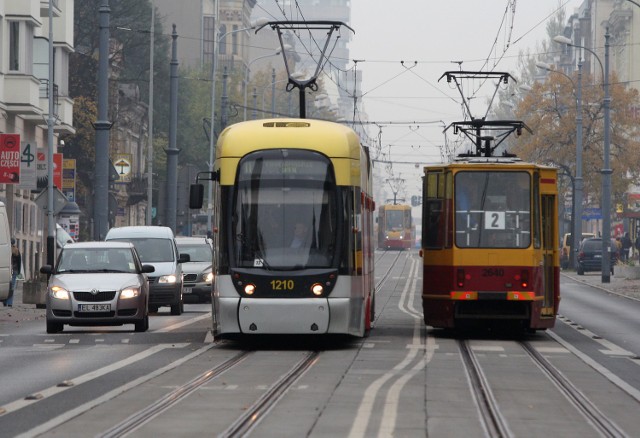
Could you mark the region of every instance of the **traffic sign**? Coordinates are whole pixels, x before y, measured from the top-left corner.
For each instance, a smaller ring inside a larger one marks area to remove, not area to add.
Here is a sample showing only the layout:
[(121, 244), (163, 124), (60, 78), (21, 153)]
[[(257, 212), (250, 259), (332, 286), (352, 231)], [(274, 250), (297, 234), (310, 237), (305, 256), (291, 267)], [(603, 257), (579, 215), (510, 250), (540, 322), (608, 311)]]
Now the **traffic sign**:
[[(53, 191), (53, 214), (56, 215), (63, 209), (68, 201), (64, 195), (58, 188), (54, 186)], [(48, 189), (43, 189), (37, 196), (34, 201), (39, 208), (46, 211), (48, 206)]]

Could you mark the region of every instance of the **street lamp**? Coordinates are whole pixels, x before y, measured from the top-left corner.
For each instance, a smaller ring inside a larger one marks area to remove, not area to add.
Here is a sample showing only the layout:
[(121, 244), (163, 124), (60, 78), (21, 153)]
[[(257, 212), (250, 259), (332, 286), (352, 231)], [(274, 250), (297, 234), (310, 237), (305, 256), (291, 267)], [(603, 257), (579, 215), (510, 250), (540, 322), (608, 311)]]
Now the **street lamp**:
[[(247, 119), (247, 91), (250, 78), (250, 66), (255, 62), (262, 59), (270, 57), (279, 55), (282, 49), (279, 46), (273, 53), (266, 55), (258, 57), (250, 61), (247, 65), (246, 73), (244, 83), (244, 105), (243, 120), (246, 121)], [(290, 50), (291, 46), (285, 44), (284, 47), (285, 51)]]
[(577, 87), (571, 77), (560, 71), (552, 69), (548, 64), (540, 62), (536, 63), (537, 67), (553, 73), (561, 74), (570, 80), (576, 92), (576, 164), (573, 193), (572, 214), (572, 250), (569, 255), (569, 265), (572, 269), (576, 267), (576, 256), (579, 245), (582, 239), (582, 213), (583, 191), (582, 165), (583, 143), (582, 91), (582, 60), (578, 61), (578, 78)]
[(602, 283), (609, 283), (611, 271), (610, 265), (611, 229), (610, 221), (611, 199), (611, 178), (612, 170), (610, 167), (610, 107), (611, 99), (609, 93), (609, 40), (610, 36), (608, 27), (607, 25), (605, 36), (605, 62), (604, 67), (598, 55), (593, 51), (583, 46), (576, 45), (569, 39), (563, 36), (555, 36), (553, 41), (589, 51), (598, 61), (603, 71), (604, 105), (604, 152), (602, 175), (602, 199), (601, 206), (603, 222), (602, 231), (602, 269), (601, 279)]
[[(215, 148), (215, 128), (216, 72), (216, 61), (218, 53), (218, 46), (219, 41), (223, 41), (228, 35), (257, 28), (265, 25), (269, 21), (265, 18), (259, 18), (248, 27), (234, 30), (225, 33), (220, 36), (218, 41), (214, 41), (212, 55), (211, 80), (211, 128), (209, 140), (209, 171), (212, 177), (214, 168)], [(213, 180), (211, 177), (208, 186), (207, 229), (210, 233), (212, 231), (213, 195)], [(218, 4), (216, 0), (214, 6), (215, 20), (218, 20)]]

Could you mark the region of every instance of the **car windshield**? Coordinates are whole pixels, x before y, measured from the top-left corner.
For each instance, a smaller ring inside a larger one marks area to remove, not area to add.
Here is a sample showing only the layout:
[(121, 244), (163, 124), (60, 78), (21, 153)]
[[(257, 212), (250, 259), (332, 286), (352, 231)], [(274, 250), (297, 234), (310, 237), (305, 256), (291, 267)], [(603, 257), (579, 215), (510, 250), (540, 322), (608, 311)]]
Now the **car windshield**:
[(212, 251), (211, 247), (207, 243), (197, 244), (182, 244), (178, 243), (178, 249), (180, 254), (188, 254), (190, 257), (190, 262), (206, 262), (211, 263), (212, 259)]
[(144, 263), (163, 262), (172, 262), (175, 258), (173, 247), (170, 239), (164, 238), (125, 238), (121, 239), (114, 239), (112, 240), (125, 241), (133, 243), (137, 251), (141, 261)]
[(136, 273), (136, 268), (134, 258), (130, 249), (124, 248), (67, 248), (62, 251), (57, 271), (61, 273), (64, 272), (74, 273), (79, 272), (113, 272)]

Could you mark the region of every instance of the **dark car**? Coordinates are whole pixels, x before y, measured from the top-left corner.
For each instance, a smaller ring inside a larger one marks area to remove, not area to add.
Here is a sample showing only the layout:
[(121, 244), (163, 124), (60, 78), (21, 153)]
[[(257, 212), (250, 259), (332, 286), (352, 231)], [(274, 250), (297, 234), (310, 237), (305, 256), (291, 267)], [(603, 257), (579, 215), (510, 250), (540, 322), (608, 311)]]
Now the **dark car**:
[[(601, 238), (587, 238), (582, 241), (577, 256), (577, 274), (582, 276), (585, 272), (592, 271), (602, 271), (602, 247), (603, 243)], [(614, 273), (614, 266), (617, 261), (617, 249), (614, 242), (610, 247), (610, 271), (613, 276)]]
[(180, 254), (187, 254), (191, 257), (189, 262), (183, 263), (182, 267), (183, 275), (183, 292), (185, 300), (190, 296), (200, 302), (211, 301), (211, 288), (213, 276), (212, 269), (213, 248), (211, 239), (204, 237), (182, 237), (180, 236), (175, 238), (176, 243)]

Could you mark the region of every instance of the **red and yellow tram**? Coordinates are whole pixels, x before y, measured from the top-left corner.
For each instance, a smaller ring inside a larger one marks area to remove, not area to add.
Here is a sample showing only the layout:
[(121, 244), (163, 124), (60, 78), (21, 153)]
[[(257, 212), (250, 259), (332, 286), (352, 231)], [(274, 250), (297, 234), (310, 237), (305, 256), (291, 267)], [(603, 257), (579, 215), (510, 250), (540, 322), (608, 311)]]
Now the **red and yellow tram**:
[(558, 212), (557, 173), (555, 168), (522, 162), (516, 158), (466, 157), (449, 164), (428, 166), (424, 168), (423, 197), (422, 253), (424, 266), (422, 298), (425, 324), (439, 328), (459, 328), (469, 325), (494, 325), (500, 323), (512, 323), (529, 331), (554, 327), (560, 297), (559, 292)]
[(381, 249), (411, 249), (415, 240), (415, 228), (413, 224), (411, 205), (401, 204), (386, 204), (379, 207), (377, 220), (378, 228), (378, 247)]

